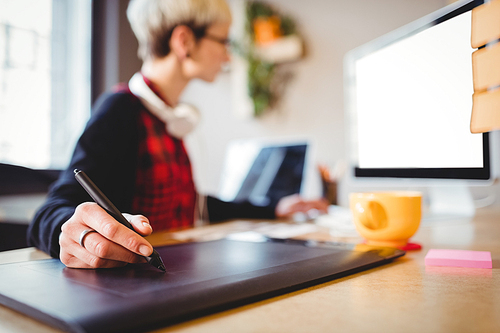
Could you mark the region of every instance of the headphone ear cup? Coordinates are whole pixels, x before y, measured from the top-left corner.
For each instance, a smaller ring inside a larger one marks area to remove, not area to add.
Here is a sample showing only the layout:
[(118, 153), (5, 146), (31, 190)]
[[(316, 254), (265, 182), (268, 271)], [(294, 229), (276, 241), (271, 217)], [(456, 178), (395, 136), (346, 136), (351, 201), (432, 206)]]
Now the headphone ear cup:
[(193, 130), (200, 120), (200, 113), (194, 106), (182, 103), (173, 108), (167, 105), (148, 87), (140, 73), (135, 73), (129, 82), (129, 88), (132, 93), (139, 98), (147, 109), (166, 124), (166, 129), (170, 135), (180, 139)]
[(177, 138), (182, 138), (193, 130), (199, 122), (200, 118), (199, 112), (194, 106), (187, 104), (181, 103), (174, 108), (169, 110), (171, 113), (171, 117), (167, 117), (169, 118), (166, 124), (167, 130), (171, 135)]

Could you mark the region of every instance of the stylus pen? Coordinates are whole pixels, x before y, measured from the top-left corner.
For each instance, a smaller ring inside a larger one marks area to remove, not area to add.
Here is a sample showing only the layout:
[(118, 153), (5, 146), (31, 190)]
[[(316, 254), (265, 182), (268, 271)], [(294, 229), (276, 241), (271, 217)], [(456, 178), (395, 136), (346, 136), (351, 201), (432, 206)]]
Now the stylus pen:
[[(95, 202), (116, 220), (130, 229), (135, 231), (132, 225), (128, 221), (115, 206), (103, 193), (92, 181), (83, 171), (75, 169), (74, 171), (76, 179), (92, 198)], [(149, 256), (144, 256), (148, 263), (157, 268), (165, 272), (167, 271), (162, 260), (160, 256), (157, 251), (153, 249), (153, 253)]]

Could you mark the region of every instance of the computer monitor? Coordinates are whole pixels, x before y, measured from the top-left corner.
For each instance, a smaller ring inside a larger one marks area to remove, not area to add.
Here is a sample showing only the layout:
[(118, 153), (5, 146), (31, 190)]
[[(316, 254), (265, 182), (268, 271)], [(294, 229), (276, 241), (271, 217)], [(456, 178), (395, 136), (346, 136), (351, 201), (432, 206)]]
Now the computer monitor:
[(473, 88), (471, 55), (473, 50), (470, 43), (471, 33), (471, 10), (484, 1), (468, 0), (454, 3), (392, 32), (350, 51), (345, 57), (345, 97), (349, 123), (351, 160), (355, 179), (385, 179), (385, 185), (397, 187), (396, 179), (414, 181), (404, 186), (431, 186), (431, 193), (452, 188), (440, 198), (433, 198), (428, 200), (446, 200), (450, 202), (432, 203), (452, 212), (474, 215), (474, 208), (471, 202), (459, 202), (469, 199), (467, 186), (462, 187), (467, 193), (460, 192), (456, 184), (464, 185), (464, 181), (489, 182), (493, 177), (489, 134), (471, 134), (470, 127)]

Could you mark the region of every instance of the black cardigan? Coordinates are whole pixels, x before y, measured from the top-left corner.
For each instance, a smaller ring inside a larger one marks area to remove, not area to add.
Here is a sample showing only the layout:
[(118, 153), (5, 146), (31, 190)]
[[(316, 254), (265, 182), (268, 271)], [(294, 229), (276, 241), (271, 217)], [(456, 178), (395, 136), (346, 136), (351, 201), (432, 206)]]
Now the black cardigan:
[[(76, 206), (84, 202), (92, 200), (75, 179), (73, 169), (84, 170), (96, 184), (104, 192), (121, 212), (131, 212), (131, 208), (134, 192), (136, 169), (137, 165), (138, 131), (137, 121), (139, 113), (144, 107), (138, 99), (128, 92), (117, 92), (104, 95), (97, 101), (93, 113), (76, 145), (73, 155), (68, 168), (62, 172), (58, 180), (51, 186), (46, 201), (36, 214), (28, 229), (28, 245), (34, 246), (58, 259), (60, 249), (58, 240), (62, 224), (66, 222), (74, 213)], [(213, 222), (234, 218), (274, 218), (275, 206), (258, 207), (246, 202), (225, 202), (210, 196), (206, 198), (209, 220)]]

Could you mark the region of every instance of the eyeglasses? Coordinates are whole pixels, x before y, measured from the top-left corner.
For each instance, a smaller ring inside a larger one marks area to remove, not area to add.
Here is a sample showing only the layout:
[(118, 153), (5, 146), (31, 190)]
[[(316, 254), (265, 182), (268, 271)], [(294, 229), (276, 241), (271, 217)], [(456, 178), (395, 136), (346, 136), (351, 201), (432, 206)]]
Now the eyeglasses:
[(222, 38), (212, 35), (205, 33), (202, 37), (216, 42), (220, 44), (225, 46), (225, 47), (229, 48), (231, 47), (233, 43), (232, 42), (229, 38)]

